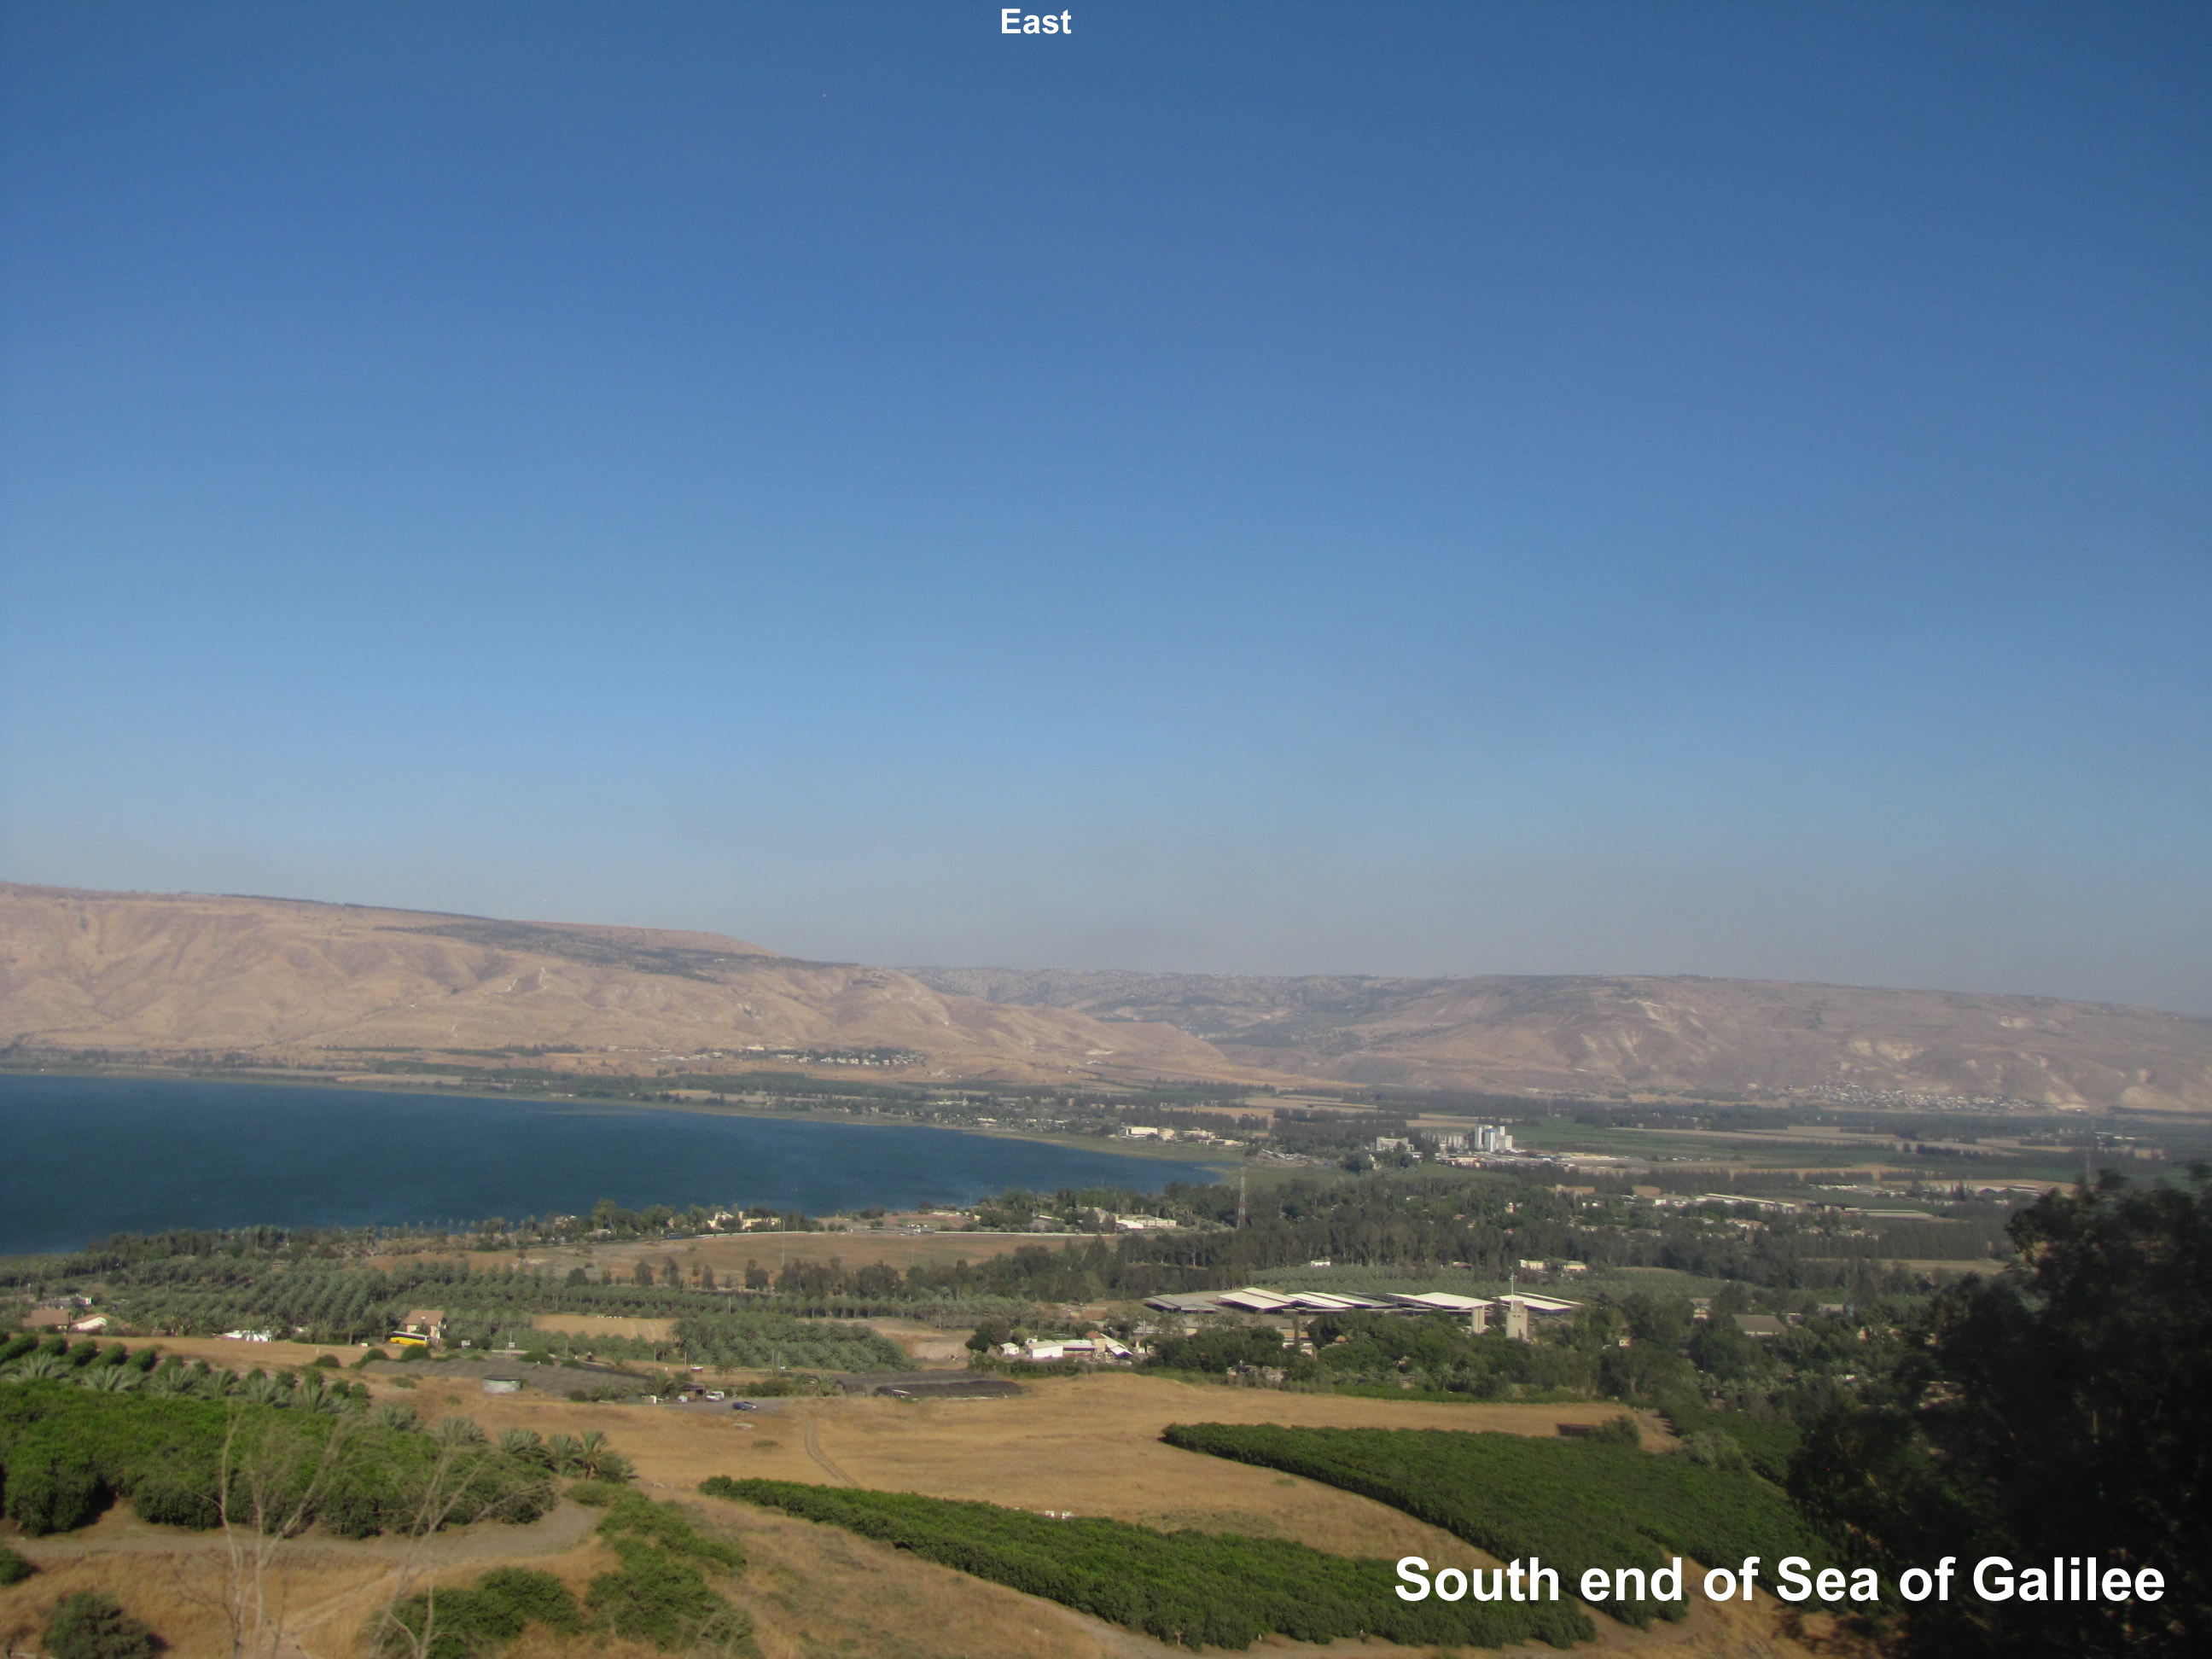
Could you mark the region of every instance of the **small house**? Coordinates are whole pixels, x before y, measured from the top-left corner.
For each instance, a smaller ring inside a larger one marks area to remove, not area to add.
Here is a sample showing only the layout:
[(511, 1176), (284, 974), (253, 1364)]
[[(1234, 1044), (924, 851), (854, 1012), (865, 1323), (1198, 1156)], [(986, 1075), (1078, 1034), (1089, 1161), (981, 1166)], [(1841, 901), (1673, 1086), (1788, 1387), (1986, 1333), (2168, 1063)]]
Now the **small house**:
[(444, 1310), (431, 1309), (419, 1309), (408, 1311), (398, 1322), (393, 1336), (413, 1336), (429, 1346), (442, 1346), (446, 1338), (447, 1317)]

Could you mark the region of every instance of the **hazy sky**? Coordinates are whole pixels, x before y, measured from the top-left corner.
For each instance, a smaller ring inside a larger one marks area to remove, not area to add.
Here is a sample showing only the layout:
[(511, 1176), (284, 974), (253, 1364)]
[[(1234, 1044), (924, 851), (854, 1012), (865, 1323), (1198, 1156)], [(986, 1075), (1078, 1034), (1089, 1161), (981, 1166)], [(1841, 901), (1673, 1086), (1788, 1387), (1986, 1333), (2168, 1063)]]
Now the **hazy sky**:
[(1682, 971), (2088, 995), (2212, 1013), (2211, 10), (2201, 4), (1076, 3), (1069, 38), (1006, 38), (988, 3), (36, 4), (0, 3), (0, 877), (102, 888), (248, 891), (549, 918), (714, 927), (804, 955), (911, 963), (1389, 972)]

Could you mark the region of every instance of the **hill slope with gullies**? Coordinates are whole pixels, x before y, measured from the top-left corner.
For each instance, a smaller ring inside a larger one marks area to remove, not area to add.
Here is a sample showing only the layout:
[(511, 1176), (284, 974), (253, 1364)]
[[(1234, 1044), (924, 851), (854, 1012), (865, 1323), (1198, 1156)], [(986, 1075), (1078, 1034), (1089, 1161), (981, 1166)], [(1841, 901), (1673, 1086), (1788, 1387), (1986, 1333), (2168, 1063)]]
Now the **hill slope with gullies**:
[(1614, 1090), (1796, 1093), (1824, 1089), (2015, 1099), (2047, 1104), (2160, 1111), (2212, 1111), (2212, 1020), (2132, 1007), (2040, 998), (1677, 976), (1292, 977), (921, 968), (907, 970), (938, 989), (1015, 1006), (1075, 1010), (1103, 1020), (1173, 1024), (1243, 1065), (1364, 1085), (1601, 1094)]
[(2212, 1113), (2212, 1021), (2130, 1007), (2038, 998), (1674, 976), (1284, 977), (979, 969), (893, 969), (805, 961), (720, 934), (535, 922), (276, 899), (100, 893), (0, 884), (0, 1048), (247, 1058), (295, 1066), (349, 1052), (548, 1049), (551, 1066), (648, 1072), (672, 1058), (712, 1057), (716, 1070), (888, 1063), (868, 1073), (889, 1080), (1119, 1081), (1163, 1079), (1599, 1095), (1615, 1091), (1786, 1096), (1828, 1090), (2006, 1099), (2101, 1109)]
[(562, 1048), (595, 1052), (595, 1064), (647, 1066), (659, 1054), (721, 1053), (742, 1062), (748, 1050), (857, 1054), (868, 1050), (912, 1050), (926, 1058), (883, 1073), (894, 1077), (1244, 1076), (1208, 1046), (1168, 1025), (1102, 1024), (1076, 1012), (1006, 1006), (933, 989), (894, 969), (805, 961), (720, 935), (636, 928), (538, 923), (253, 897), (111, 894), (0, 884), (0, 1047), (246, 1055), (293, 1063), (330, 1050)]

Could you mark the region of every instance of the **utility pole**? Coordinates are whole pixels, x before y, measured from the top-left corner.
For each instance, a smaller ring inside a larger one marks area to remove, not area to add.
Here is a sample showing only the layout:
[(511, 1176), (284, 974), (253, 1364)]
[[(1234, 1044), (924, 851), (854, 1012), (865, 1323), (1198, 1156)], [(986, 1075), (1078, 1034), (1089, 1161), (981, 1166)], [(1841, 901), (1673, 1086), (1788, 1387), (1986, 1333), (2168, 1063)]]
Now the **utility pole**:
[(1238, 1231), (1245, 1229), (1247, 1219), (1247, 1203), (1246, 1188), (1247, 1168), (1240, 1165), (1239, 1176), (1239, 1196), (1236, 1226)]

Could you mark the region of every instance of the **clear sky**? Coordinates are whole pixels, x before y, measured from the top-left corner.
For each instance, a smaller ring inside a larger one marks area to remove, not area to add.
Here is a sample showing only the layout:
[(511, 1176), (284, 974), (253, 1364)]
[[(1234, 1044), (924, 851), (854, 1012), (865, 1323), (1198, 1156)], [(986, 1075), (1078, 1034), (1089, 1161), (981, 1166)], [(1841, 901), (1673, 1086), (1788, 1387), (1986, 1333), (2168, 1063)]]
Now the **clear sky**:
[(532, 917), (714, 927), (803, 955), (874, 961), (1304, 972), (1684, 972), (2051, 993), (2212, 1012), (2211, 9), (2200, 3), (1079, 3), (1067, 37), (1006, 37), (988, 3), (7, 3), (0, 4), (0, 876), (98, 888), (247, 891)]

